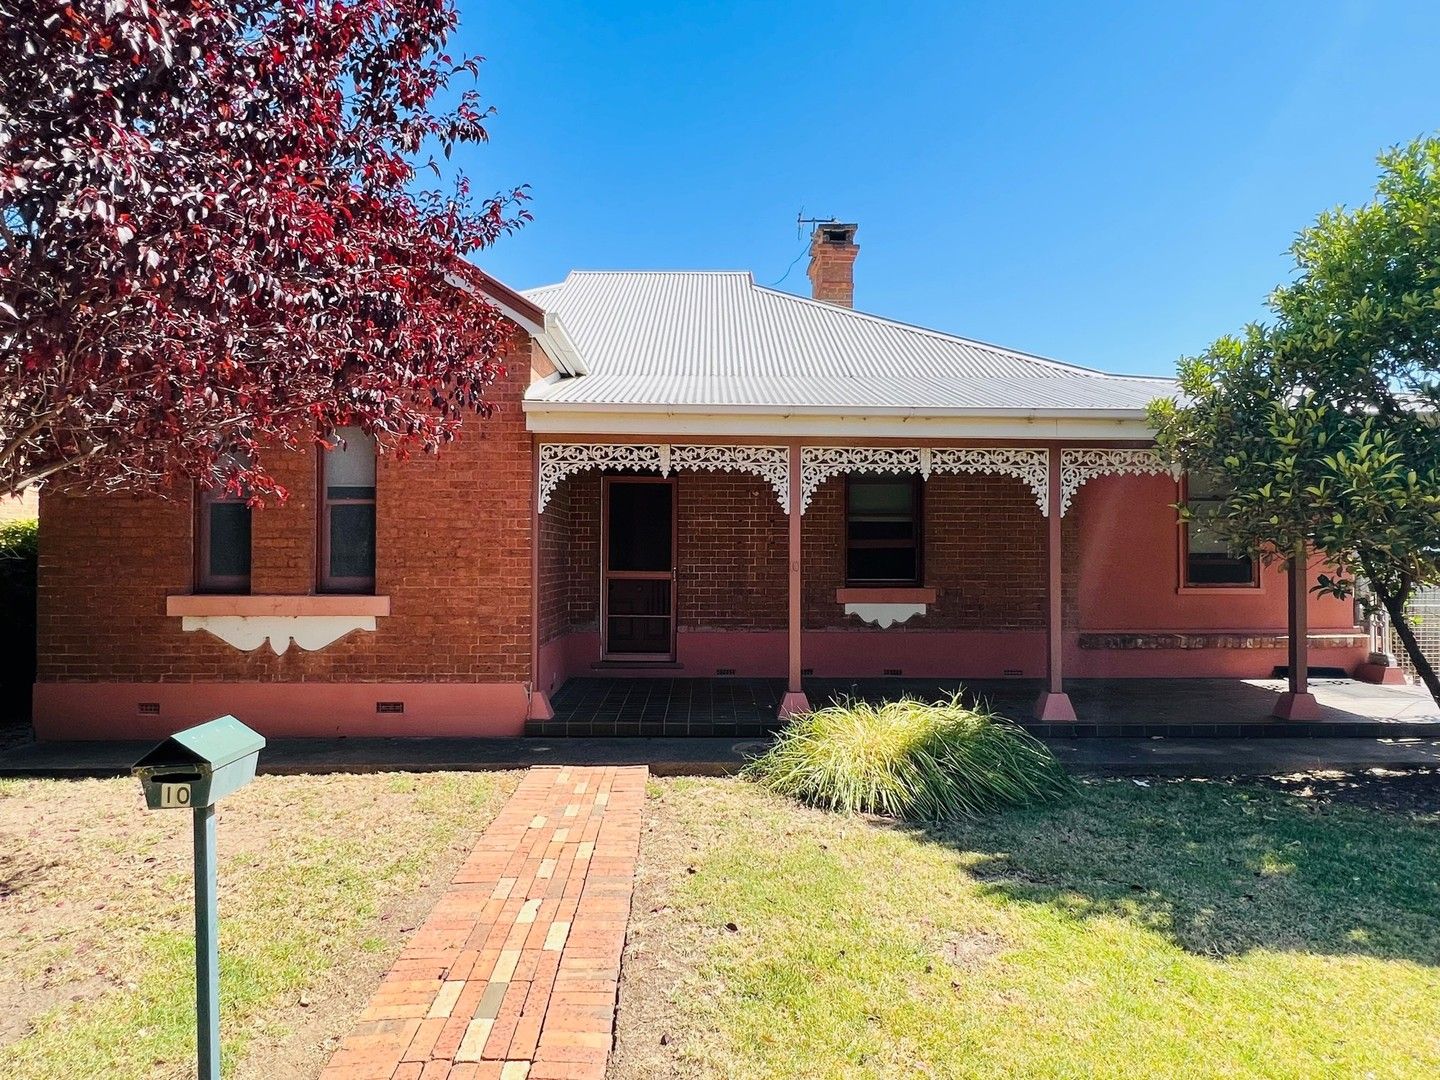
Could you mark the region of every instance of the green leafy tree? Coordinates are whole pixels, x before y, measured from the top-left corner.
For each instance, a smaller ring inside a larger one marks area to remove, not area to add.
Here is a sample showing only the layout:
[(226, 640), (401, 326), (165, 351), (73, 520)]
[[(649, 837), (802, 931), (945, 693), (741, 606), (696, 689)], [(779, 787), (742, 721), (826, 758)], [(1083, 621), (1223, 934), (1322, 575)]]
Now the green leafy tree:
[(1178, 399), (1155, 402), (1150, 409), (1161, 452), (1174, 463), (1219, 482), (1225, 494), (1206, 523), (1240, 550), (1270, 561), (1308, 550), (1326, 560), (1316, 590), (1342, 597), (1353, 593), (1360, 578), (1385, 610), (1429, 692), (1440, 703), (1440, 679), (1419, 647), (1405, 610), (1414, 589), (1440, 582), (1440, 245), (1440, 138), (1424, 138), (1380, 156), (1381, 172), (1374, 199), (1360, 208), (1329, 210), (1299, 234), (1291, 249), (1298, 268), (1293, 280), (1272, 292), (1268, 305), (1274, 319), (1220, 339), (1202, 354), (1180, 360)]

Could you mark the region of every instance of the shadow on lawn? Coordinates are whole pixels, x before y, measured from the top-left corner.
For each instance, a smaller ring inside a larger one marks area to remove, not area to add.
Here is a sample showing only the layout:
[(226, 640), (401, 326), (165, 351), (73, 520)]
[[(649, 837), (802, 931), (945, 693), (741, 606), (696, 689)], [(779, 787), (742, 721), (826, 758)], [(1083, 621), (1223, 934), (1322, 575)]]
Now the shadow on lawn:
[(28, 860), (22, 863), (20, 859), (8, 852), (0, 852), (0, 903), (9, 900), (27, 889), (40, 885), (46, 880), (45, 873), (49, 867), (49, 863)]
[[(1336, 805), (1314, 787), (1275, 789), (1220, 781), (1088, 781), (1068, 804), (998, 815), (978, 821), (916, 827), (928, 840), (958, 849), (984, 894), (1022, 905), (1041, 905), (1078, 922), (1113, 916), (1165, 936), (1190, 953), (1233, 957), (1254, 949), (1360, 955), (1440, 966), (1440, 815), (1378, 798), (1376, 806)], [(1426, 781), (1440, 806), (1440, 780), (1432, 773)]]

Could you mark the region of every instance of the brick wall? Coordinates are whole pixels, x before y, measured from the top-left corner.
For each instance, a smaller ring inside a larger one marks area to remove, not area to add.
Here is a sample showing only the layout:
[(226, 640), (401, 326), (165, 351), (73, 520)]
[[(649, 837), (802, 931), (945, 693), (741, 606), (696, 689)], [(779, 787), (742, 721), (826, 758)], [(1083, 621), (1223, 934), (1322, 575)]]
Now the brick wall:
[(679, 548), (678, 571), (679, 625), (682, 630), (776, 630), (787, 626), (787, 564), (788, 522), (769, 483), (748, 473), (681, 472), (677, 479)]
[(569, 476), (554, 489), (541, 522), (540, 578), (541, 582), (541, 640), (544, 644), (566, 633), (578, 631), (595, 631), (598, 627), (600, 474), (592, 470)]
[(571, 482), (567, 479), (553, 491), (539, 523), (539, 583), (540, 587), (539, 622), (541, 644), (548, 643), (569, 630), (569, 604), (570, 584), (567, 549), (571, 532), (574, 497)]
[[(1005, 476), (933, 476), (925, 486), (926, 585), (939, 589), (939, 599), (926, 615), (906, 625), (920, 629), (1043, 630), (1046, 598), (1045, 524), (1026, 485)], [(787, 522), (768, 484), (746, 473), (678, 473), (676, 482), (679, 547), (677, 554), (679, 627), (683, 630), (783, 630), (787, 619)], [(546, 641), (566, 631), (595, 630), (598, 626), (600, 474), (588, 471), (561, 482), (542, 523), (543, 629)], [(805, 624), (808, 629), (865, 628), (858, 619), (844, 616), (833, 595), (844, 583), (843, 482), (834, 479), (821, 486), (804, 519)], [(1068, 589), (1067, 613), (1075, 609), (1073, 589)], [(1075, 528), (1067, 517), (1067, 540)]]
[[(382, 457), (377, 478), (377, 593), (391, 597), (392, 616), (377, 619), (377, 632), (356, 632), (316, 653), (293, 646), (279, 658), (266, 646), (245, 654), (203, 632), (182, 632), (179, 618), (164, 615), (166, 595), (188, 593), (192, 586), (193, 507), (188, 485), (161, 498), (43, 496), (39, 600), (39, 681), (525, 681), (529, 672), (530, 534), (529, 499), (531, 456), (518, 399), (529, 373), (525, 347), (517, 350), (509, 377), (492, 394), (498, 410), (491, 420), (468, 419), (460, 438), (436, 456)], [(315, 591), (316, 467), (313, 450), (275, 458), (274, 470), (292, 493), (288, 501), (253, 513), (252, 593), (306, 594)]]
[[(744, 473), (682, 472), (676, 476), (678, 545), (677, 578), (679, 627), (686, 630), (749, 629), (783, 629), (787, 622), (786, 520), (768, 483)], [(550, 641), (564, 632), (596, 632), (599, 622), (602, 474), (591, 470), (567, 478), (557, 488), (541, 521), (542, 641)]]
[(554, 491), (541, 520), (540, 580), (541, 584), (541, 644), (573, 631), (594, 631), (598, 626), (599, 527), (600, 473), (588, 471), (565, 478)]
[[(924, 514), (924, 586), (939, 590), (937, 600), (924, 615), (906, 622), (906, 629), (1003, 630), (1041, 630), (1045, 627), (1046, 577), (1045, 519), (1040, 515), (1030, 489), (1017, 479), (1002, 476), (941, 474), (932, 476), (923, 486)], [(803, 529), (804, 589), (804, 624), (807, 629), (866, 628), (857, 617), (845, 616), (835, 597), (836, 589), (845, 586), (844, 480), (836, 477), (820, 486), (805, 516)]]
[(574, 630), (597, 631), (599, 626), (599, 597), (601, 508), (600, 499), (602, 480), (600, 473), (589, 471), (567, 481), (574, 489), (567, 567), (569, 585), (567, 603), (570, 629)]

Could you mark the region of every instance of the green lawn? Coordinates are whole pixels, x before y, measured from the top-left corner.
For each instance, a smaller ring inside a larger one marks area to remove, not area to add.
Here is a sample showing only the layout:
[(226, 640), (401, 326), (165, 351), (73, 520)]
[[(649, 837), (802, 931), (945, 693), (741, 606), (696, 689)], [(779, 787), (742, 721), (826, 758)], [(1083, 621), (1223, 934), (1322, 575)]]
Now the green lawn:
[[(389, 775), (261, 778), (222, 802), (219, 812), (223, 1048), (228, 1077), (316, 1076), (336, 1035), (346, 1032), (409, 931), (423, 919), (441, 886), (516, 784), (514, 774)], [(146, 811), (137, 781), (0, 781), (0, 1077), (181, 1077), (194, 1074), (194, 1022), (190, 814)]]
[(952, 827), (902, 827), (806, 810), (733, 779), (654, 781), (622, 992), (615, 1076), (816, 1077), (1238, 1077), (1433, 1077), (1440, 1066), (1440, 820), (1412, 810), (1335, 805), (1259, 787), (1190, 782), (1095, 781), (1059, 808), (1010, 813)]

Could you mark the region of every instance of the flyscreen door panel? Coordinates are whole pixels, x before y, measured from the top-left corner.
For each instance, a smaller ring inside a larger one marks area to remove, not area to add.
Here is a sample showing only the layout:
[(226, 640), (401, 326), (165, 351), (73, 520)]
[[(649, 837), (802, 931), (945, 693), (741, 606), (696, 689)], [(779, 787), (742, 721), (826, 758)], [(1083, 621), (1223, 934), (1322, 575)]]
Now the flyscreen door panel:
[(606, 477), (602, 599), (603, 653), (609, 659), (674, 660), (675, 651), (675, 488), (672, 480), (655, 478)]

